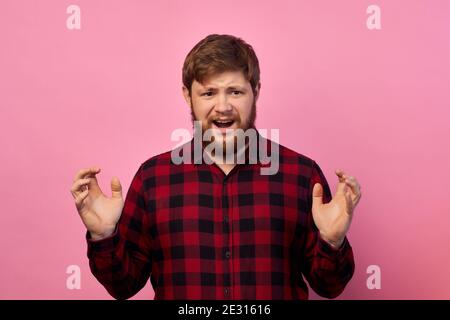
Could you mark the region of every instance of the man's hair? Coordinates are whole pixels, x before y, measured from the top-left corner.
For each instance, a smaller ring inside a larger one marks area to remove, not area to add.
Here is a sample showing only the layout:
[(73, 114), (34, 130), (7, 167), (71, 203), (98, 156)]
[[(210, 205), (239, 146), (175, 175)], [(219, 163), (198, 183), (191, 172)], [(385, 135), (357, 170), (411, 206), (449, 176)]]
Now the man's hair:
[(258, 59), (252, 47), (240, 38), (230, 35), (211, 34), (196, 44), (187, 55), (183, 65), (182, 80), (185, 87), (189, 90), (191, 96), (191, 88), (192, 84), (195, 80), (201, 83), (209, 77), (227, 71), (242, 71), (246, 79), (250, 82), (254, 96), (260, 79), (260, 72)]

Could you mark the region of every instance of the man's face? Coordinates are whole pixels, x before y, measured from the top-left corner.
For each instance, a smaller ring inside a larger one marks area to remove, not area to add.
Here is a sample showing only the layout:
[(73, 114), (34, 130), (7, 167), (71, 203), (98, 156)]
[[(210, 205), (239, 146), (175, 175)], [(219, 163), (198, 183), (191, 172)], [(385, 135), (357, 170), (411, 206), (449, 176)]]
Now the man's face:
[(193, 121), (201, 121), (203, 133), (208, 129), (217, 129), (219, 133), (214, 135), (214, 142), (225, 143), (225, 134), (227, 129), (241, 129), (245, 130), (254, 126), (256, 115), (256, 101), (259, 95), (259, 84), (256, 91), (256, 96), (254, 96), (250, 82), (246, 79), (241, 71), (227, 71), (207, 78), (204, 83), (200, 83), (194, 80), (191, 90), (191, 97), (187, 88), (183, 87), (183, 93), (185, 98), (191, 109)]

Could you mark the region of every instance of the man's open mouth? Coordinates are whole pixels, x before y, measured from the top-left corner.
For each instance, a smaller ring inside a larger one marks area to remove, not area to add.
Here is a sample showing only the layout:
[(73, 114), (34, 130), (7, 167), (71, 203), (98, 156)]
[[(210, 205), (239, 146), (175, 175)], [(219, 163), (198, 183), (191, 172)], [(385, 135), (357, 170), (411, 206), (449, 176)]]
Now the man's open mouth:
[(232, 126), (234, 122), (234, 120), (214, 120), (213, 122), (215, 126), (217, 126), (219, 128), (228, 128)]

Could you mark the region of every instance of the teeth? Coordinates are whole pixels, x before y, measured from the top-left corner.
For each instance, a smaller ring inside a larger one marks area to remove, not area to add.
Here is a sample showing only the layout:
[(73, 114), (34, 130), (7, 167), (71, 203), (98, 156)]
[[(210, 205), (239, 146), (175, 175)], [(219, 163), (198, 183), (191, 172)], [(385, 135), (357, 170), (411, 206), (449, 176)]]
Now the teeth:
[(234, 122), (234, 120), (215, 120), (213, 121), (216, 125), (217, 126), (221, 128), (226, 128), (231, 126)]

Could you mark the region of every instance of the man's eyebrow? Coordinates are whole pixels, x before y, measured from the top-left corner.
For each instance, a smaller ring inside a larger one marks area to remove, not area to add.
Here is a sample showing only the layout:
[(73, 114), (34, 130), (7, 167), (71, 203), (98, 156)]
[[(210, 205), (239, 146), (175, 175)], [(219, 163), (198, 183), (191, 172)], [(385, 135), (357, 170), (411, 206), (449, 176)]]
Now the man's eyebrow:
[(212, 86), (205, 86), (200, 89), (201, 90), (203, 91), (204, 90), (208, 91), (211, 90), (216, 90), (216, 88)]
[(244, 90), (245, 87), (243, 87), (245, 86), (236, 85), (228, 87), (228, 89), (234, 90), (238, 89), (239, 90)]
[[(212, 91), (216, 91), (220, 89), (215, 86), (210, 84), (205, 84), (207, 85), (201, 85), (201, 86), (198, 90), (198, 92), (202, 92), (206, 91), (207, 92)], [(246, 91), (245, 86), (242, 86), (237, 84), (233, 84), (227, 87), (226, 86), (226, 90), (237, 90)]]
[[(244, 86), (236, 85), (232, 85), (228, 87), (225, 88), (228, 89), (232, 89), (230, 90), (238, 89), (242, 90), (246, 87)], [(217, 88), (213, 86), (209, 85), (205, 85), (207, 86), (203, 86), (200, 90), (217, 90)]]

